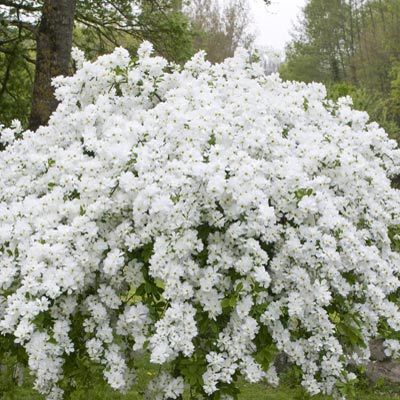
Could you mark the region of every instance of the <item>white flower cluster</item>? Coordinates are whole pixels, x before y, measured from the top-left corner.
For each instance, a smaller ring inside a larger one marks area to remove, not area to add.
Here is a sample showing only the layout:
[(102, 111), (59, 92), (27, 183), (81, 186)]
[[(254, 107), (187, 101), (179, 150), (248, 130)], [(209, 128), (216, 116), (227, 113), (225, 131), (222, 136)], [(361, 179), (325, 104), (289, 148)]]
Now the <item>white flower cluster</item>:
[(163, 371), (157, 378), (151, 380), (149, 384), (145, 394), (148, 399), (160, 400), (169, 399), (177, 399), (183, 394), (184, 390), (184, 381), (182, 377), (175, 378), (171, 375)]
[[(323, 85), (282, 82), (278, 75), (264, 76), (261, 65), (253, 62), (244, 50), (219, 65), (210, 65), (200, 52), (181, 69), (152, 54), (151, 44), (142, 44), (137, 61), (133, 63), (123, 48), (90, 64), (78, 52), (80, 68), (75, 76), (55, 80), (60, 105), (47, 126), (21, 134), (19, 127), (1, 132), (6, 149), (0, 155), (0, 333), (15, 336), (15, 342), (26, 349), (31, 370), (36, 376), (36, 387), (51, 400), (63, 397), (59, 387), (65, 357), (75, 353), (78, 342), (83, 340), (90, 359), (103, 365), (105, 377), (114, 389), (124, 390), (135, 380), (131, 361), (146, 354), (165, 371), (150, 385), (149, 393), (157, 393), (157, 399), (177, 398), (189, 381), (184, 361), (204, 366), (198, 378), (207, 396), (234, 382), (239, 373), (252, 383), (264, 378), (275, 384), (278, 379), (269, 354), (282, 351), (303, 370), (303, 385), (312, 393), (335, 391), (335, 384), (353, 378), (345, 370), (349, 360), (365, 360), (370, 354), (364, 344), (385, 331), (387, 354), (399, 355), (399, 342), (389, 334), (400, 330), (400, 315), (396, 294), (399, 288), (400, 258), (396, 251), (400, 221), (399, 192), (391, 187), (389, 176), (399, 172), (400, 154), (395, 145), (365, 113), (354, 111), (346, 98), (335, 104), (326, 100)], [(167, 368), (177, 363), (170, 376)], [(81, 320), (78, 338), (76, 324)]]

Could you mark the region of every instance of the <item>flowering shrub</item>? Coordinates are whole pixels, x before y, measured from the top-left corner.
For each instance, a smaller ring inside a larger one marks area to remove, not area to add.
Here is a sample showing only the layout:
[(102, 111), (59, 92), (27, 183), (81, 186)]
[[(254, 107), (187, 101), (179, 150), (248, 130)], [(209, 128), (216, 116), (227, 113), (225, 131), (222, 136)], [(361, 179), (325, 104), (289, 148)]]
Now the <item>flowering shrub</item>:
[(368, 340), (382, 335), (388, 355), (399, 356), (400, 313), (397, 301), (400, 265), (398, 233), (400, 224), (399, 192), (391, 187), (389, 176), (399, 172), (400, 152), (375, 123), (367, 124), (368, 115), (351, 109), (349, 99), (341, 99), (337, 105), (326, 99), (323, 85), (282, 82), (277, 75), (264, 76), (262, 66), (241, 51), (221, 65), (210, 65), (200, 52), (182, 68), (167, 64), (164, 59), (151, 56), (151, 44), (143, 43), (136, 61), (132, 61), (123, 48), (93, 63), (85, 62), (78, 52), (74, 55), (81, 67), (73, 77), (55, 79), (60, 104), (47, 127), (21, 133), (21, 126), (2, 130), (1, 139), (6, 148), (1, 154), (0, 203), (0, 331), (26, 350), (30, 370), (36, 377), (35, 387), (49, 399), (62, 399), (65, 375), (85, 358), (103, 366), (105, 378), (114, 389), (125, 391), (135, 380), (135, 366), (144, 356), (160, 366), (160, 373), (148, 386), (149, 399), (176, 399), (189, 386), (194, 394), (215, 400), (236, 397), (235, 382), (240, 374), (250, 383), (265, 379), (274, 384), (278, 380), (272, 360), (281, 351), (303, 370), (303, 385), (311, 394), (336, 392), (355, 378), (347, 369), (348, 364), (369, 359)]

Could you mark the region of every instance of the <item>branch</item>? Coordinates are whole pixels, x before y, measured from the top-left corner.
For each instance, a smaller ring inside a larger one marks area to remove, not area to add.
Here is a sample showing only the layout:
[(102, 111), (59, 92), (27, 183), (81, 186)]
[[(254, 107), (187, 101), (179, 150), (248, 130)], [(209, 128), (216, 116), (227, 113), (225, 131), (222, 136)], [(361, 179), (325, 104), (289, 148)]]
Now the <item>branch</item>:
[(31, 12), (41, 11), (41, 7), (37, 7), (26, 4), (17, 3), (13, 1), (4, 0), (0, 0), (0, 5), (2, 5), (15, 8), (19, 10), (23, 10)]
[(14, 51), (7, 48), (4, 48), (0, 46), (0, 52), (11, 56), (14, 55)]
[[(13, 56), (14, 54), (15, 53), (11, 50), (0, 46), (0, 53), (1, 53), (5, 54), (9, 56)], [(27, 55), (26, 54), (22, 54), (23, 59), (24, 59), (28, 62), (34, 65), (36, 64), (35, 60), (31, 58)]]
[(37, 27), (27, 22), (26, 22), (19, 20), (14, 20), (9, 22), (10, 25), (15, 26), (21, 29), (25, 29), (31, 32), (36, 35), (37, 31)]
[(111, 43), (117, 47), (118, 43), (114, 37), (113, 37), (107, 32), (102, 27), (95, 23), (94, 22), (92, 23), (87, 20), (78, 18), (76, 18), (76, 21), (87, 27), (92, 29), (99, 35), (101, 35), (98, 37), (103, 37)]
[(102, 28), (116, 29), (125, 31), (131, 28), (130, 26), (121, 24), (120, 22), (120, 18), (117, 16), (114, 18), (102, 16), (98, 18), (93, 14), (89, 15), (88, 13), (84, 13), (76, 12), (76, 20), (84, 24), (89, 25), (94, 25), (104, 27)]
[(0, 46), (5, 45), (9, 43), (13, 43), (15, 41), (19, 39), (16, 38), (10, 38), (12, 39), (0, 40)]
[(2, 82), (1, 81), (2, 86), (0, 92), (0, 97), (2, 97), (6, 91), (7, 86), (10, 76), (11, 68), (13, 61), (13, 57), (10, 57), (7, 63), (6, 69)]

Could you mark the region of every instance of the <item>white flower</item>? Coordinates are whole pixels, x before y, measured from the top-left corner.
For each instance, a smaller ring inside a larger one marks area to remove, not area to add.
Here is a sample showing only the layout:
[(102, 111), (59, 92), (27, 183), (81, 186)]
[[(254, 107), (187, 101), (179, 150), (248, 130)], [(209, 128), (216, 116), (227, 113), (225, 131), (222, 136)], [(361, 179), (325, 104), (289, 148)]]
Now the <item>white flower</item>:
[[(261, 65), (254, 63), (244, 49), (222, 64), (211, 65), (200, 52), (183, 67), (169, 66), (166, 60), (152, 56), (152, 44), (144, 42), (134, 63), (122, 48), (93, 62), (86, 62), (79, 51), (73, 50), (79, 69), (73, 77), (57, 77), (54, 82), (59, 105), (47, 126), (23, 133), (19, 123), (0, 128), (1, 141), (6, 147), (0, 158), (0, 333), (9, 335), (26, 350), (37, 389), (52, 399), (61, 399), (62, 391), (58, 389), (66, 357), (84, 340), (89, 357), (104, 368), (104, 376), (112, 387), (125, 392), (135, 379), (129, 362), (145, 355), (160, 366), (161, 372), (149, 385), (148, 398), (162, 400), (181, 396), (187, 376), (170, 376), (166, 369), (189, 363), (201, 345), (203, 389), (209, 396), (240, 373), (251, 383), (264, 378), (276, 385), (278, 378), (272, 365), (266, 372), (252, 356), (270, 345), (284, 353), (303, 370), (303, 384), (311, 394), (333, 392), (346, 372), (345, 358), (363, 362), (370, 356), (368, 348), (349, 346), (339, 324), (347, 323), (361, 344), (378, 335), (383, 320), (394, 333), (400, 329), (400, 310), (393, 298), (399, 286), (400, 256), (394, 249), (398, 248), (400, 217), (399, 192), (391, 187), (389, 176), (400, 173), (400, 151), (377, 124), (368, 124), (366, 114), (352, 110), (348, 97), (335, 104), (327, 99), (323, 85), (281, 81), (278, 75), (263, 76)], [(399, 341), (391, 339), (384, 343), (387, 355), (399, 356)], [(82, 320), (82, 336), (74, 338), (72, 328)]]
[(117, 249), (113, 250), (113, 251), (109, 252), (105, 260), (104, 261), (104, 272), (107, 274), (111, 275), (116, 274), (116, 273), (124, 264), (124, 262), (123, 253)]

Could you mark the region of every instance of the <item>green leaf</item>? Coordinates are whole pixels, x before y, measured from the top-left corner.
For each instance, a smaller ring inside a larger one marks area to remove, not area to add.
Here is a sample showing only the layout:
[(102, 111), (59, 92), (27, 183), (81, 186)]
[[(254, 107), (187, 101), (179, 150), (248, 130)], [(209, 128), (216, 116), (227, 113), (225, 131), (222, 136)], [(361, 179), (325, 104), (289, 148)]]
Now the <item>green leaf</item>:
[(311, 188), (301, 188), (297, 190), (294, 193), (297, 200), (300, 201), (303, 197), (307, 196), (311, 196), (313, 192), (313, 189)]
[(307, 111), (309, 107), (309, 102), (307, 98), (305, 96), (303, 102), (303, 107), (305, 111)]
[(208, 144), (210, 144), (212, 146), (216, 144), (216, 137), (214, 133), (213, 132), (210, 136), (209, 141), (208, 139)]
[(223, 308), (228, 308), (230, 305), (230, 299), (228, 298), (224, 298), (221, 302), (222, 309)]
[(229, 306), (233, 307), (237, 304), (238, 300), (239, 299), (235, 296), (231, 296), (233, 297), (230, 297), (229, 302)]
[(361, 329), (353, 325), (354, 318), (346, 316), (343, 322), (341, 322), (336, 326), (339, 334), (346, 337), (351, 344), (359, 346), (366, 348), (367, 346), (364, 341), (364, 338), (362, 334)]
[(243, 283), (241, 282), (240, 281), (235, 290), (235, 294), (236, 292), (237, 294), (241, 292), (243, 288)]
[(211, 329), (211, 330), (214, 334), (218, 334), (219, 330), (219, 327), (215, 320), (210, 320), (209, 325)]
[(142, 258), (145, 263), (148, 263), (153, 254), (154, 243), (149, 243), (145, 245), (144, 244), (142, 251)]

